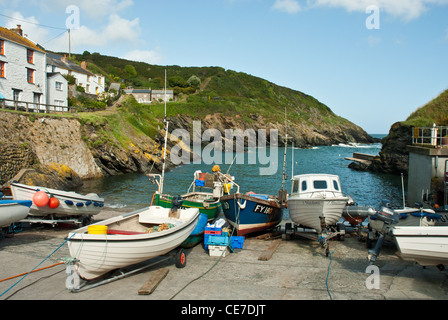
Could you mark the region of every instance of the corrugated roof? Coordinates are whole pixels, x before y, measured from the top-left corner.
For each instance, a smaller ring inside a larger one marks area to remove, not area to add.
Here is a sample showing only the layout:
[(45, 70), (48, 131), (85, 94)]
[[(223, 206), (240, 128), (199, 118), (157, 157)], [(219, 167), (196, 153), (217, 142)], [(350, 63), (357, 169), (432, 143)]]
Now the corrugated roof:
[(26, 47), (40, 52), (45, 53), (45, 51), (40, 48), (35, 44), (31, 41), (21, 36), (15, 32), (11, 30), (1, 27), (0, 28), (0, 39), (7, 40), (18, 44)]

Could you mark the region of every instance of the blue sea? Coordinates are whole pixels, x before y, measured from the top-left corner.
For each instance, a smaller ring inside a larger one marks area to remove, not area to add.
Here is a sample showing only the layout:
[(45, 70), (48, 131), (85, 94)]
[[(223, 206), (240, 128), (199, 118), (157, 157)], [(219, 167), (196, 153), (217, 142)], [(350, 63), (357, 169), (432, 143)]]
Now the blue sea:
[[(382, 199), (387, 199), (391, 201), (392, 205), (401, 206), (402, 199), (401, 176), (356, 171), (348, 168), (350, 161), (344, 159), (348, 157), (352, 157), (354, 152), (378, 155), (383, 145), (379, 144), (365, 145), (360, 144), (352, 145), (339, 145), (316, 147), (310, 149), (288, 148), (287, 151), (285, 172), (287, 176), (284, 188), (290, 192), (292, 175), (315, 173), (325, 173), (339, 175), (343, 192), (349, 195), (360, 205), (378, 206)], [(151, 183), (145, 174), (129, 174), (125, 175), (94, 180), (85, 181), (84, 186), (75, 191), (85, 194), (92, 192), (97, 193), (105, 199), (105, 207), (124, 212), (132, 211), (149, 205), (157, 186)], [(248, 164), (248, 154), (241, 154), (240, 163), (219, 164), (222, 172), (230, 174), (240, 186), (243, 193), (251, 191), (263, 194), (277, 194), (282, 185), (284, 157), (284, 148), (277, 148), (278, 155), (273, 164), (278, 167), (275, 175), (260, 175), (260, 169), (269, 166), (260, 164)], [(176, 167), (165, 174), (164, 193), (175, 195), (186, 193), (193, 179), (194, 171), (210, 172), (214, 164), (203, 164), (187, 164)], [(271, 150), (258, 150), (269, 157)], [(386, 135), (371, 135), (380, 139)], [(294, 158), (294, 174), (292, 163)]]

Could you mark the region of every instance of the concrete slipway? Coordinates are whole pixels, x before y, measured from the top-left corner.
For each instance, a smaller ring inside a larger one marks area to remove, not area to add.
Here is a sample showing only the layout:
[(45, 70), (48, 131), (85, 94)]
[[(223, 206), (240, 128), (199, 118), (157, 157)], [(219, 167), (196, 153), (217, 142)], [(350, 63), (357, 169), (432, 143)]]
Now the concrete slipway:
[[(366, 284), (372, 275), (366, 272), (368, 266), (367, 251), (363, 242), (359, 242), (356, 235), (347, 235), (344, 241), (334, 241), (330, 242), (331, 259), (325, 255), (325, 250), (315, 241), (303, 239), (283, 240), (269, 261), (258, 261), (259, 255), (272, 244), (272, 240), (268, 241), (251, 238), (245, 240), (244, 249), (222, 258), (210, 257), (200, 245), (187, 250), (187, 267), (178, 270), (174, 265), (174, 260), (166, 261), (126, 278), (87, 290), (73, 293), (66, 289), (66, 280), (65, 265), (60, 265), (30, 274), (17, 284), (21, 277), (0, 282), (0, 295), (3, 300), (182, 300), (188, 306), (187, 300), (224, 300), (231, 301), (252, 300), (259, 304), (269, 300), (412, 300), (416, 299), (437, 300), (448, 298), (448, 279), (446, 271), (440, 271), (434, 267), (423, 268), (417, 264), (401, 260), (397, 254), (397, 249), (392, 243), (385, 245), (376, 264), (380, 269), (379, 289), (368, 289)], [(31, 271), (60, 246), (70, 230), (59, 227), (34, 226), (10, 238), (0, 241), (0, 280)], [(167, 276), (151, 295), (138, 295), (138, 290), (159, 268), (169, 268)], [(62, 258), (69, 256), (66, 244), (53, 255), (38, 267), (42, 268), (60, 262)]]

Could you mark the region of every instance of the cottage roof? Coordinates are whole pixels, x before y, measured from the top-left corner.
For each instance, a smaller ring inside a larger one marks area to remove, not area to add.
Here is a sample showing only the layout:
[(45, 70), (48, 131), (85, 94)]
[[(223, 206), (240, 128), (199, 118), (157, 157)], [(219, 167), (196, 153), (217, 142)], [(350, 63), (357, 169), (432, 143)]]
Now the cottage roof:
[(69, 60), (65, 60), (68, 62), (61, 61), (64, 57), (61, 55), (56, 54), (48, 52), (47, 55), (47, 64), (50, 65), (60, 68), (79, 73), (82, 73), (91, 76), (95, 76), (93, 73), (83, 68), (77, 64)]
[(0, 39), (10, 41), (15, 43), (26, 47), (40, 52), (45, 53), (45, 51), (40, 48), (35, 44), (31, 41), (20, 35), (14, 31), (8, 29), (3, 27), (0, 27)]
[[(59, 76), (65, 79), (63, 75), (61, 73), (57, 72), (50, 72), (52, 73), (47, 73), (47, 78), (52, 78), (56, 76), (58, 76), (59, 78)], [(67, 81), (66, 79), (65, 81)]]

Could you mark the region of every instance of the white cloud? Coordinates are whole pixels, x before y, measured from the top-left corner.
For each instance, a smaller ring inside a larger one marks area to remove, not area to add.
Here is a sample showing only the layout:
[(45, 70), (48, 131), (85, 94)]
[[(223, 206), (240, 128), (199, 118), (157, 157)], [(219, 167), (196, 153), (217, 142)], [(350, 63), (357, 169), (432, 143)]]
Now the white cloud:
[(282, 11), (290, 14), (294, 14), (300, 11), (301, 9), (300, 5), (297, 0), (276, 0), (272, 8), (274, 10)]
[(428, 10), (429, 5), (448, 5), (448, 0), (374, 0), (307, 0), (309, 6), (314, 7), (324, 6), (329, 7), (336, 7), (343, 8), (350, 12), (354, 11), (365, 12), (366, 8), (371, 5), (374, 5), (379, 7), (381, 11), (403, 19), (407, 21), (415, 19), (419, 17)]
[(111, 14), (109, 17), (108, 23), (104, 26), (98, 29), (92, 29), (83, 25), (78, 29), (72, 31), (72, 44), (75, 49), (83, 50), (86, 46), (103, 47), (111, 48), (118, 47), (137, 46), (144, 41), (140, 40), (141, 30), (139, 24), (139, 17), (133, 20), (129, 20), (122, 18), (116, 14)]
[(141, 62), (145, 62), (151, 64), (159, 64), (163, 61), (163, 57), (161, 53), (159, 48), (158, 48), (154, 50), (135, 50), (128, 52), (124, 55), (121, 58), (133, 61)]

